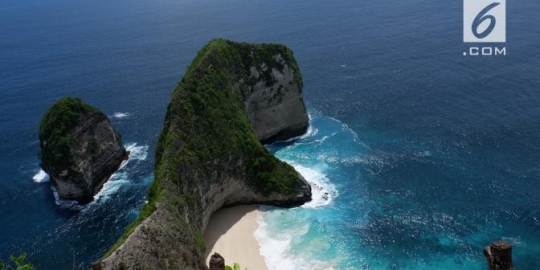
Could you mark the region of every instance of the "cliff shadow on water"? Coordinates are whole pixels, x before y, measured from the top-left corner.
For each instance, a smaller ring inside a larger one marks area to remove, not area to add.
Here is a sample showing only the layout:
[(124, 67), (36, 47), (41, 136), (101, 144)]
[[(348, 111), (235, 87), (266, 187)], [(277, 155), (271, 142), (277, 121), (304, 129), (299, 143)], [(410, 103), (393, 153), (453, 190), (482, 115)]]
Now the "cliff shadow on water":
[(204, 258), (205, 249), (202, 234), (211, 215), (221, 207), (242, 204), (264, 204), (288, 207), (300, 205), (311, 200), (311, 187), (293, 167), (275, 158), (262, 144), (291, 138), (303, 134), (307, 129), (309, 120), (302, 96), (302, 80), (300, 71), (291, 51), (283, 45), (238, 43), (225, 40), (213, 40), (200, 50), (171, 96), (161, 134), (156, 149), (155, 179), (148, 193), (149, 202), (144, 207), (138, 219), (128, 227), (123, 235), (104, 257), (92, 269), (206, 269)]

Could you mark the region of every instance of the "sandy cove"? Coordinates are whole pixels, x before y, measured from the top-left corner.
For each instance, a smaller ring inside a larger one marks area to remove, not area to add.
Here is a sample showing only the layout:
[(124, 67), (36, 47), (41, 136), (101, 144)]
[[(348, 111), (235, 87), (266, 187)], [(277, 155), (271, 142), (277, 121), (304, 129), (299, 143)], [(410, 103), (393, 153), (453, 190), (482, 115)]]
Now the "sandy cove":
[(213, 214), (204, 233), (204, 239), (207, 249), (205, 256), (207, 265), (212, 254), (216, 252), (222, 255), (225, 259), (226, 265), (232, 266), (234, 262), (240, 263), (241, 269), (260, 270), (268, 270), (264, 258), (259, 251), (259, 245), (253, 234), (258, 227), (257, 216), (263, 213), (258, 211), (256, 206), (238, 206), (234, 207), (221, 209)]

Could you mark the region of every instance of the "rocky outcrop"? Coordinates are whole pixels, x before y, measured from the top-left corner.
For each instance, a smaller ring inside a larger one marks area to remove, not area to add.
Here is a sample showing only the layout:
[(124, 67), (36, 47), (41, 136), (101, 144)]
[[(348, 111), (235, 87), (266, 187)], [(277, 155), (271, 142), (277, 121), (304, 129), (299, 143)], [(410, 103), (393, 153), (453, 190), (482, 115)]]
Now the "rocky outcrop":
[(225, 261), (223, 257), (218, 253), (214, 253), (211, 257), (210, 261), (209, 262), (209, 269), (212, 270), (225, 270)]
[(105, 181), (116, 171), (123, 160), (128, 157), (119, 134), (111, 125), (107, 116), (94, 107), (84, 103), (80, 99), (67, 97), (62, 99), (53, 105), (46, 113), (41, 122), (39, 135), (40, 141), (40, 148), (41, 166), (49, 175), (53, 184), (61, 198), (71, 200), (76, 200), (82, 203), (88, 203), (101, 188)]
[[(94, 265), (94, 269), (117, 269), (121, 265), (131, 269), (207, 269), (204, 260), (205, 249), (202, 234), (212, 214), (221, 207), (242, 204), (265, 204), (290, 207), (303, 204), (311, 199), (311, 187), (291, 166), (275, 158), (260, 142), (275, 139), (286, 139), (300, 134), (307, 126), (304, 106), (300, 93), (302, 84), (299, 70), (291, 51), (283, 45), (260, 44), (256, 45), (214, 39), (200, 51), (173, 93), (166, 114), (165, 123), (156, 148), (155, 178), (148, 194), (149, 203), (145, 206), (136, 222), (129, 227), (121, 238), (102, 259)], [(292, 105), (296, 108), (284, 108)]]
[(492, 242), (489, 246), (484, 247), (484, 254), (487, 260), (489, 270), (515, 270), (512, 261), (512, 247), (510, 243), (500, 240)]
[[(298, 136), (305, 133), (308, 127), (309, 120), (307, 112), (304, 105), (301, 89), (302, 85), (301, 78), (295, 75), (296, 72), (283, 57), (284, 56), (277, 54), (273, 58), (277, 66), (272, 68), (264, 62), (250, 68), (251, 76), (256, 83), (250, 86), (252, 92), (247, 98), (245, 102), (247, 112), (251, 123), (259, 139), (264, 143), (270, 143), (279, 140), (284, 140), (289, 138)], [(266, 72), (271, 75), (263, 76)]]

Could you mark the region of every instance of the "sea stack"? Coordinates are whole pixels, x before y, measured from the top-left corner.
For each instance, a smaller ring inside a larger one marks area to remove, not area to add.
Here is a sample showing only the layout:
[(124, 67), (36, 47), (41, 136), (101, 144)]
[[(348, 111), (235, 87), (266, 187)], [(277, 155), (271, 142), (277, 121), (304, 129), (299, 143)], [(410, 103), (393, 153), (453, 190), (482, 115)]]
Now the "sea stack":
[(123, 160), (127, 158), (128, 154), (123, 146), (120, 134), (113, 128), (107, 116), (97, 109), (76, 98), (66, 97), (55, 103), (45, 114), (41, 122), (39, 131), (41, 166), (44, 171), (48, 173), (55, 188), (62, 199), (75, 200), (81, 203), (89, 203), (108, 179), (118, 168)]
[(505, 241), (499, 240), (493, 242), (488, 246), (484, 247), (484, 254), (487, 260), (489, 270), (514, 270), (512, 259), (512, 248), (511, 244)]
[(260, 143), (289, 139), (305, 132), (309, 123), (302, 96), (302, 81), (300, 71), (291, 51), (282, 44), (249, 44), (216, 39), (200, 50), (172, 94), (165, 117), (164, 126), (156, 147), (154, 181), (149, 189), (148, 200), (136, 222), (128, 228), (121, 239), (94, 265), (93, 269), (113, 270), (124, 264), (128, 269), (207, 269), (204, 256), (205, 248), (202, 235), (212, 214), (221, 207), (245, 204), (263, 204), (287, 207), (297, 206), (311, 200), (311, 186), (292, 166), (277, 159)]

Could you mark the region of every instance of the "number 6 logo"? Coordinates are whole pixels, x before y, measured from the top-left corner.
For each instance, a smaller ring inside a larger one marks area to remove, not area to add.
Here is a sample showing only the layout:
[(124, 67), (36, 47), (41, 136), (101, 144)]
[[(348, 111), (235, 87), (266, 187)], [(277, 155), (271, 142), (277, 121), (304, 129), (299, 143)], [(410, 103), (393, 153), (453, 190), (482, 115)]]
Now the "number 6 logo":
[(506, 42), (506, 5), (505, 0), (464, 0), (463, 29), (464, 42), (473, 42), (477, 43), (492, 42)]
[[(496, 18), (492, 15), (486, 15), (489, 11), (500, 4), (501, 3), (492, 3), (483, 9), (475, 18), (472, 25), (472, 29), (474, 36), (480, 39), (482, 39), (489, 35), (493, 30), (496, 24)], [(479, 26), (486, 20), (490, 20), (489, 26), (481, 33), (478, 33), (478, 30)]]

